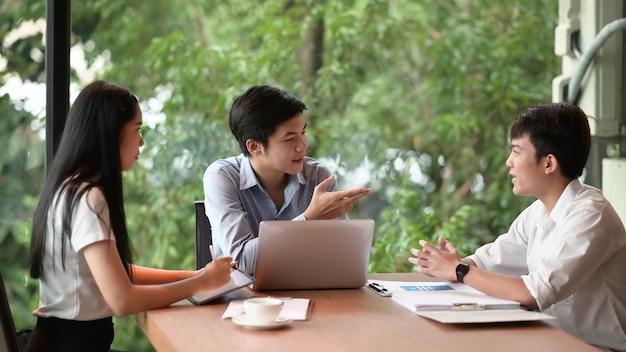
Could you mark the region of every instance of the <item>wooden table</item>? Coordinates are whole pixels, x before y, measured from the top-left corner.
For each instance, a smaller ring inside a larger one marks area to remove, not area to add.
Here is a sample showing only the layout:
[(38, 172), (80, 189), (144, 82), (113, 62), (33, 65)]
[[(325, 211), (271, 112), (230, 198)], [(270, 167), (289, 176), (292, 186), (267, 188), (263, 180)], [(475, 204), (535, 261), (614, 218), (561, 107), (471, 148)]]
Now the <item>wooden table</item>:
[[(391, 301), (389, 297), (381, 297), (364, 286), (360, 289), (335, 290), (274, 291), (254, 294), (310, 298), (313, 303), (310, 319), (306, 321), (293, 321), (284, 329), (261, 331), (247, 330), (221, 317), (227, 306), (226, 300), (202, 306), (183, 304), (137, 314), (136, 318), (140, 326), (157, 351), (273, 351), (482, 351), (568, 351), (598, 351), (591, 346), (544, 322), (530, 322), (487, 324), (446, 325), (419, 316)], [(397, 274), (369, 274), (372, 279), (403, 281), (434, 281), (418, 273)]]

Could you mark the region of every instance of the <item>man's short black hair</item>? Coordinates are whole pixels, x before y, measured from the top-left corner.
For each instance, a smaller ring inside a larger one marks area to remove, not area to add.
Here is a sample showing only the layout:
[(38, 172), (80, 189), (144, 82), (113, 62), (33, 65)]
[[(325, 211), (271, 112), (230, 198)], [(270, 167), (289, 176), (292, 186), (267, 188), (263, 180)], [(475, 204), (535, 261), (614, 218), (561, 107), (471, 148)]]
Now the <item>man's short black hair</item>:
[(268, 139), (274, 132), (277, 126), (301, 113), (307, 109), (306, 105), (299, 99), (293, 95), (277, 88), (265, 85), (256, 85), (251, 87), (245, 92), (234, 100), (229, 115), (229, 124), (231, 131), (237, 140), (243, 154), (249, 156), (250, 154), (246, 146), (246, 141), (250, 139), (259, 142), (267, 149), (268, 143)]
[(527, 137), (536, 150), (537, 163), (542, 157), (553, 154), (559, 162), (562, 175), (570, 180), (581, 176), (589, 155), (591, 143), (590, 128), (587, 116), (580, 107), (567, 103), (548, 103), (532, 107), (519, 114), (510, 129), (510, 139)]

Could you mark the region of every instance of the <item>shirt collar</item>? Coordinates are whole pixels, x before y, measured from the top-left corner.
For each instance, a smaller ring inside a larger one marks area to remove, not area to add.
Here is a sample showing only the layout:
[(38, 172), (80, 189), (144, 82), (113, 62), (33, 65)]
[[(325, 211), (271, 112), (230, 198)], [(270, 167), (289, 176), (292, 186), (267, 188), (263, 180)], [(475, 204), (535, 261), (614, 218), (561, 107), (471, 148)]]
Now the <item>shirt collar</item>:
[(562, 193), (550, 214), (550, 218), (556, 223), (557, 223), (565, 217), (568, 208), (570, 204), (578, 193), (582, 187), (581, 182), (577, 179), (573, 179), (567, 186)]
[(243, 155), (243, 159), (241, 163), (240, 174), (240, 190), (248, 189), (256, 185), (260, 185), (258, 180), (251, 165), (249, 157)]
[[(306, 185), (308, 182), (306, 178), (304, 177), (303, 172), (299, 172), (298, 174), (294, 175), (290, 175), (290, 183), (293, 182), (297, 181), (299, 183), (303, 185)], [(304, 172), (304, 167), (303, 170)]]
[[(240, 190), (247, 189), (257, 185), (261, 188), (261, 185), (251, 165), (250, 158), (244, 155), (241, 163), (240, 174)], [(289, 186), (296, 183), (296, 182), (301, 184), (306, 185), (308, 182), (302, 172), (297, 173), (299, 174), (287, 176), (289, 180), (288, 185), (288, 189), (295, 186)]]

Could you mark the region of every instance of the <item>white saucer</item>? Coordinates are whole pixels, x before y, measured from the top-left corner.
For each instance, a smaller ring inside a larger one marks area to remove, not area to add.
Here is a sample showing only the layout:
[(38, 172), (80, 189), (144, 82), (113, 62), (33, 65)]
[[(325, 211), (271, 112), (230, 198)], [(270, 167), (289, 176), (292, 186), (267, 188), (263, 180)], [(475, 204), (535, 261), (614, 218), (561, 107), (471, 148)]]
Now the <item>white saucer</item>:
[(285, 317), (279, 317), (276, 321), (269, 323), (259, 324), (248, 322), (244, 314), (243, 316), (237, 316), (232, 318), (233, 323), (237, 325), (242, 326), (247, 329), (252, 330), (265, 330), (278, 329), (283, 327), (290, 323), (292, 319)]

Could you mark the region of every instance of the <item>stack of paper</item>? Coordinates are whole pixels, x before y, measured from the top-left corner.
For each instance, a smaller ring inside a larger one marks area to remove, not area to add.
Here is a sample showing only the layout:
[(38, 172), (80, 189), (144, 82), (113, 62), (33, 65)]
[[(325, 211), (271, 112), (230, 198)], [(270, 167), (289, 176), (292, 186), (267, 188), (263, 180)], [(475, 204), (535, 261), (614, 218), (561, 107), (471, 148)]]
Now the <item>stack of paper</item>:
[(368, 280), (368, 284), (376, 283), (377, 294), (382, 289), (391, 293), (391, 299), (402, 306), (419, 315), (443, 323), (482, 323), (528, 321), (554, 319), (554, 317), (543, 313), (525, 310), (515, 301), (492, 297), (461, 283), (443, 282), (407, 282), (376, 280)]
[(519, 302), (489, 296), (466, 285), (455, 283), (436, 284), (430, 283), (415, 283), (412, 285), (405, 285), (403, 290), (397, 290), (392, 293), (392, 300), (413, 311), (442, 310), (472, 310), (495, 309), (515, 309), (520, 308)]

